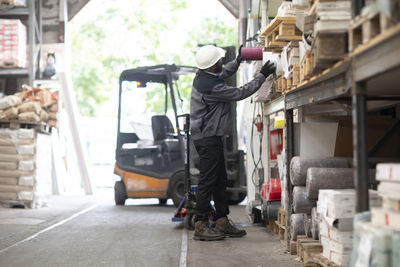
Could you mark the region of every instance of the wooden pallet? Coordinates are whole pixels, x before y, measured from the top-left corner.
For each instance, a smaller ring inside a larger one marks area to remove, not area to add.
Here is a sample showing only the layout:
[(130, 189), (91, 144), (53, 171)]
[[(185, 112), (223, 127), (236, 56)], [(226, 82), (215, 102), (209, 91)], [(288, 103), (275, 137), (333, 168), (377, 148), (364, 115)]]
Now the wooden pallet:
[(21, 121), (17, 120), (0, 120), (0, 128), (19, 129), (35, 129), (40, 132), (48, 134), (50, 134), (52, 130), (52, 127), (42, 122)]
[(33, 208), (34, 203), (33, 202), (33, 201), (12, 200), (0, 200), (0, 206), (4, 208), (22, 208), (29, 209)]
[(279, 229), (279, 233), (278, 231), (279, 239), (281, 240), (285, 240), (286, 238), (286, 229), (285, 225), (280, 225), (280, 224), (278, 225)]
[(286, 225), (286, 213), (284, 208), (278, 208), (278, 224), (282, 225)]
[(276, 92), (278, 92), (283, 93), (286, 89), (286, 80), (283, 75), (284, 74), (280, 74), (280, 76), (279, 74), (276, 80)]
[(306, 51), (306, 53), (303, 58), (300, 65), (300, 83), (306, 80), (310, 77), (311, 73), (311, 53), (310, 51)]
[[(24, 6), (20, 4), (16, 5), (14, 0), (0, 0), (0, 7), (7, 7), (20, 6)], [(29, 0), (28, 1), (29, 3)]]
[(262, 31), (261, 35), (265, 36), (265, 50), (268, 51), (280, 52), (283, 46), (284, 46), (291, 41), (302, 41), (302, 33), (296, 26), (296, 19), (293, 17), (275, 17), (267, 27)]
[(349, 51), (352, 51), (358, 47), (359, 45), (368, 43), (371, 39), (378, 35), (383, 33), (392, 26), (396, 24), (381, 12), (376, 11), (371, 13), (370, 13), (363, 16), (359, 15), (350, 22), (349, 39)]
[(290, 240), (290, 255), (297, 255), (297, 242), (293, 240)]
[(276, 234), (279, 234), (279, 227), (277, 223), (275, 222), (277, 221), (268, 221), (268, 226), (270, 230)]
[(311, 73), (316, 74), (333, 65), (340, 60), (341, 60), (347, 55), (348, 47), (348, 32), (330, 32), (328, 33), (319, 33), (316, 37), (313, 43), (310, 56), (311, 64)]
[(322, 246), (319, 241), (314, 241), (316, 242), (303, 243), (300, 245), (301, 249), (301, 253), (302, 253), (301, 257), (303, 260), (304, 266), (312, 267), (317, 266), (317, 263), (314, 261), (313, 256), (314, 254), (318, 254), (322, 253)]
[(300, 83), (300, 66), (299, 64), (295, 64), (295, 65), (291, 67), (290, 72), (290, 77), (287, 81), (287, 85), (285, 93), (287, 93), (297, 88), (297, 87)]
[(15, 68), (21, 68), (25, 67), (21, 65), (19, 60), (15, 59), (3, 59), (1, 60), (0, 61), (0, 68), (4, 68), (8, 69)]
[(321, 253), (317, 253), (310, 256), (310, 260), (315, 263), (317, 267), (338, 267), (340, 266), (336, 264), (331, 261), (323, 256)]

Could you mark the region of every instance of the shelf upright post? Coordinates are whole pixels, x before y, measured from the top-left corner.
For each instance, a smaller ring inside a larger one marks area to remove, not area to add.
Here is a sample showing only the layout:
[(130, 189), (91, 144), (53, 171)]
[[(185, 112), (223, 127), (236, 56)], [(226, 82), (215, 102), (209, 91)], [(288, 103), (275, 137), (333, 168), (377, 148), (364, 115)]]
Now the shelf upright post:
[(365, 82), (357, 82), (353, 84), (352, 93), (352, 110), (353, 132), (353, 153), (354, 175), (354, 182), (356, 190), (356, 212), (361, 212), (369, 210), (369, 195), (368, 191), (369, 183), (368, 169), (367, 124), (367, 117), (366, 98), (367, 98)]
[(360, 14), (362, 9), (365, 5), (365, 0), (352, 0), (352, 6), (353, 18), (359, 15)]
[(293, 109), (288, 109), (290, 110), (285, 110), (285, 135), (286, 157), (286, 177), (283, 179), (286, 179), (286, 185), (284, 189), (286, 197), (285, 201), (286, 223), (285, 228), (286, 226), (286, 245), (288, 250), (290, 250), (290, 240), (291, 238), (289, 228), (290, 230), (290, 219), (292, 212), (292, 205), (293, 201), (292, 196), (292, 191), (293, 189), (290, 180), (290, 162), (294, 154), (294, 138), (293, 113)]
[(35, 71), (34, 73), (35, 44), (35, 0), (30, 0), (32, 1), (28, 1), (29, 14), (28, 21), (28, 35), (29, 55), (29, 65), (28, 69), (29, 79), (29, 86), (33, 86)]
[(38, 79), (41, 79), (40, 66), (41, 58), (42, 54), (41, 54), (43, 38), (42, 16), (42, 0), (36, 0), (38, 1), (37, 14), (36, 21), (37, 25), (37, 29), (38, 33), (37, 32), (38, 40), (38, 46), (37, 59), (36, 57), (37, 63), (37, 68), (35, 77)]

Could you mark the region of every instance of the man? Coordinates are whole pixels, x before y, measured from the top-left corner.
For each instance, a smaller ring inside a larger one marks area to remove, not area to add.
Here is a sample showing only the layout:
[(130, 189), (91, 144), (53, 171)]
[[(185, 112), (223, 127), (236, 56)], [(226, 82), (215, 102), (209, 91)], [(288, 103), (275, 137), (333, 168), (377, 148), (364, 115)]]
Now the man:
[[(194, 240), (220, 240), (226, 236), (233, 237), (241, 237), (246, 235), (246, 231), (237, 229), (227, 218), (229, 212), (227, 190), (227, 175), (225, 165), (222, 137), (231, 134), (231, 102), (237, 101), (247, 98), (257, 91), (268, 76), (276, 71), (273, 63), (267, 62), (252, 81), (238, 88), (226, 84), (226, 79), (237, 72), (241, 59), (240, 49), (236, 59), (226, 64), (225, 68), (222, 68), (222, 59), (225, 54), (224, 50), (211, 45), (206, 45), (199, 49), (195, 58), (198, 70), (193, 82), (193, 86), (191, 94), (190, 115), (191, 135), (200, 158), (200, 178), (197, 191), (197, 200), (195, 210), (195, 227)], [(215, 229), (208, 226), (211, 196), (213, 198), (216, 210), (215, 222)]]

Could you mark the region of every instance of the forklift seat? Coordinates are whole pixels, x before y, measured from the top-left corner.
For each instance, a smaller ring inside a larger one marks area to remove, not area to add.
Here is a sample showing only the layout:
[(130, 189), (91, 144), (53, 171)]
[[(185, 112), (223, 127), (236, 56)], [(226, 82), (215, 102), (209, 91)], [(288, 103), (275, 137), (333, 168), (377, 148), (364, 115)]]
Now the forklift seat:
[(153, 133), (154, 141), (159, 141), (163, 140), (168, 139), (167, 137), (175, 135), (174, 134), (174, 129), (172, 124), (168, 117), (165, 115), (154, 115), (151, 120), (152, 124), (152, 129)]

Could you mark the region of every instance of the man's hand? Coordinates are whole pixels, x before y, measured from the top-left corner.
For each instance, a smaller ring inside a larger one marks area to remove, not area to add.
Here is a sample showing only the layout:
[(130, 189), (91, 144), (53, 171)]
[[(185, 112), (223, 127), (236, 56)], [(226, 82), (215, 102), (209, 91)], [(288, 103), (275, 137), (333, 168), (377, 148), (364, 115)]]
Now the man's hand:
[(236, 61), (239, 66), (242, 60), (241, 54), (241, 50), (243, 46), (243, 44), (239, 47), (238, 52), (238, 56), (236, 57)]
[(268, 60), (263, 66), (260, 71), (260, 73), (264, 75), (266, 79), (270, 74), (271, 74), (275, 72), (276, 69), (273, 62), (271, 62)]

